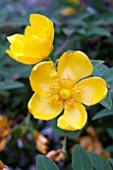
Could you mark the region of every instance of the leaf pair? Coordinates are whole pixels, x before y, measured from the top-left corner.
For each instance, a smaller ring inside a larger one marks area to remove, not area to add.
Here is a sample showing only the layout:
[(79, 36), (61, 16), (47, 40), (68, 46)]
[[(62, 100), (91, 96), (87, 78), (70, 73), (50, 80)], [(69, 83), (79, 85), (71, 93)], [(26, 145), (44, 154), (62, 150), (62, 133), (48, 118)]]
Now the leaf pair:
[[(112, 168), (110, 164), (107, 160), (100, 156), (94, 153), (90, 152), (89, 153), (85, 151), (86, 150), (81, 147), (82, 146), (76, 145), (76, 146), (73, 153), (72, 158), (72, 162), (73, 170), (112, 170)], [(37, 157), (36, 164), (37, 162), (36, 169), (39, 170), (59, 170), (59, 169), (54, 162), (45, 156), (41, 155), (38, 155)]]

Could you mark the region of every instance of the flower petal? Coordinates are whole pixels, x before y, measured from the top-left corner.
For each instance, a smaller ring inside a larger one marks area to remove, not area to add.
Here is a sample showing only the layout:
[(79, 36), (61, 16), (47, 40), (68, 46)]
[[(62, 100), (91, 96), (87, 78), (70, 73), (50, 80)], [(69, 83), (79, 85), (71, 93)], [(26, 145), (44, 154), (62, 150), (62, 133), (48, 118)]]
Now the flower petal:
[(66, 8), (65, 8), (61, 11), (61, 15), (66, 16), (74, 14), (76, 11), (74, 8), (70, 7)]
[(26, 56), (17, 56), (17, 61), (18, 61), (24, 64), (31, 64), (29, 65), (34, 64), (42, 60), (42, 58), (37, 58), (39, 59), (31, 57), (29, 56), (30, 57)]
[[(25, 64), (34, 64), (44, 59), (45, 57), (46, 59), (51, 51), (52, 47), (52, 46), (49, 40), (47, 39), (40, 39), (32, 35), (29, 36), (31, 37), (26, 37), (22, 35), (18, 34), (16, 34), (12, 36), (7, 37), (9, 38), (7, 39), (11, 42), (10, 49), (11, 50), (6, 50), (6, 51), (10, 57), (11, 56), (14, 59)], [(25, 31), (29, 32), (29, 26), (28, 29)], [(27, 32), (26, 34), (28, 34)]]
[(19, 34), (15, 34), (7, 37), (8, 40), (11, 44), (17, 42), (15, 41), (22, 42), (24, 38), (24, 36), (20, 34)]
[(17, 58), (17, 56), (13, 55), (13, 54), (10, 50), (6, 50), (6, 53), (13, 59), (19, 61)]
[(46, 94), (40, 94), (36, 92), (32, 97), (29, 102), (28, 105), (29, 111), (33, 114), (34, 118), (40, 119), (43, 120), (49, 120), (57, 116), (62, 111), (63, 107), (63, 102), (61, 101), (56, 102), (54, 106), (52, 103), (52, 99), (54, 96)]
[(54, 34), (54, 29), (52, 21), (46, 17), (42, 15), (38, 14), (31, 14), (30, 17), (30, 22), (34, 35), (38, 36), (40, 38), (44, 38), (44, 37), (48, 38), (51, 42), (53, 42)]
[[(12, 53), (12, 51), (8, 50), (6, 50), (6, 52), (9, 56), (15, 60), (24, 64), (32, 64), (30, 63), (35, 64), (37, 62), (37, 58), (34, 58), (22, 56), (17, 56)], [(41, 62), (41, 59), (40, 60)]]
[(98, 77), (90, 77), (92, 78), (88, 78), (79, 82), (78, 85), (79, 87), (82, 91), (81, 100), (79, 101), (89, 106), (98, 103), (105, 98), (107, 94), (107, 90), (106, 83), (102, 78)]
[(66, 78), (68, 77), (75, 82), (76, 82), (81, 79), (88, 76), (92, 73), (93, 69), (93, 67), (89, 59), (88, 58), (83, 52), (79, 51), (74, 51), (76, 52), (65, 52), (61, 57), (58, 64), (58, 75), (61, 80)]
[(24, 55), (33, 58), (31, 57), (36, 58), (37, 58), (37, 62), (38, 62), (46, 58), (47, 58), (51, 51), (52, 47), (52, 46), (49, 40), (45, 38), (46, 39), (39, 39), (39, 38), (35, 36), (31, 36), (26, 42), (24, 46)]
[(25, 37), (23, 35), (19, 34), (15, 34), (11, 36), (8, 36), (7, 38), (10, 43), (11, 43), (10, 48), (13, 54), (14, 55), (19, 56), (23, 55), (23, 49), (25, 41)]
[(30, 83), (33, 90), (34, 91), (42, 91), (49, 92), (50, 90), (50, 84), (52, 84), (56, 79), (56, 75), (55, 77), (53, 76), (57, 74), (56, 71), (54, 63), (52, 61), (48, 61), (46, 62), (42, 62), (34, 66), (34, 67), (31, 72), (30, 79)]
[(68, 105), (65, 106), (65, 110), (64, 113), (61, 117), (59, 117), (57, 126), (62, 129), (67, 130), (77, 130), (82, 128), (85, 124), (87, 120), (87, 113), (84, 106), (80, 103), (78, 102), (76, 102), (74, 106), (72, 108), (68, 108)]
[(25, 29), (24, 34), (27, 39), (29, 37), (33, 34), (31, 26), (27, 26)]

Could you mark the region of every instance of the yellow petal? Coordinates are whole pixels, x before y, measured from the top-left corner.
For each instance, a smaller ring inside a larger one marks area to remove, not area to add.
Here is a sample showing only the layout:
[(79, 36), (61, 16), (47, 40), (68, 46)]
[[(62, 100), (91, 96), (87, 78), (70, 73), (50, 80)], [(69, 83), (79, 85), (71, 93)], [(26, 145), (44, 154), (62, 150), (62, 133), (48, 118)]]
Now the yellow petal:
[(69, 2), (77, 5), (80, 3), (79, 0), (69, 0)]
[(58, 64), (58, 75), (60, 79), (64, 79), (68, 77), (75, 82), (76, 82), (81, 79), (88, 76), (92, 73), (93, 69), (93, 67), (89, 59), (88, 58), (83, 52), (79, 51), (74, 51), (76, 52), (65, 52), (61, 57)]
[(63, 107), (63, 102), (61, 101), (57, 101), (56, 103), (52, 104), (52, 99), (54, 96), (46, 94), (40, 94), (36, 92), (32, 97), (29, 102), (28, 105), (29, 111), (33, 114), (34, 118), (40, 119), (43, 120), (49, 120), (57, 116), (62, 111)]
[(57, 126), (62, 129), (67, 130), (77, 130), (82, 128), (85, 124), (87, 120), (87, 113), (84, 107), (81, 103), (77, 102), (76, 102), (74, 106), (72, 108), (68, 108), (68, 105), (65, 106), (65, 109), (64, 114), (60, 117), (59, 117)]
[(66, 16), (70, 15), (75, 13), (75, 9), (70, 7), (68, 8), (66, 8), (61, 11), (61, 15)]
[(23, 35), (19, 34), (14, 34), (14, 35), (7, 37), (8, 41), (11, 43), (10, 48), (11, 52), (12, 50), (13, 55), (20, 56), (24, 55), (23, 54), (23, 49), (25, 41), (25, 37)]
[(16, 42), (17, 41), (22, 42), (24, 37), (23, 35), (19, 34), (15, 34), (7, 37), (8, 40), (11, 44)]
[(38, 62), (42, 61), (42, 58), (35, 58), (28, 56), (30, 57), (26, 56), (17, 56), (17, 60), (22, 63), (25, 64), (34, 64)]
[(52, 84), (56, 79), (56, 77), (52, 76), (55, 72), (56, 74), (56, 71), (54, 63), (52, 61), (48, 61), (46, 62), (42, 62), (34, 66), (34, 67), (31, 72), (30, 79), (30, 83), (33, 90), (34, 91), (45, 91), (49, 92), (50, 90), (50, 84)]
[(54, 29), (52, 21), (46, 17), (42, 15), (38, 14), (31, 14), (30, 17), (30, 22), (34, 35), (38, 36), (40, 38), (44, 38), (44, 37), (48, 38), (51, 42), (53, 42), (54, 34)]
[(6, 50), (6, 53), (13, 59), (19, 61), (15, 55), (13, 55), (13, 54), (10, 50)]
[(6, 53), (12, 58), (18, 61), (19, 62), (26, 64), (33, 64), (37, 62), (37, 59), (36, 58), (32, 58), (28, 56), (24, 56), (23, 52), (24, 46), (26, 40), (25, 36), (18, 34), (14, 34), (14, 35), (7, 37), (8, 41), (11, 43), (10, 48), (10, 50), (6, 50)]
[(37, 62), (38, 62), (46, 58), (47, 58), (51, 51), (52, 47), (52, 46), (49, 40), (45, 38), (46, 39), (40, 39), (35, 36), (31, 36), (26, 42), (24, 48), (24, 55), (32, 58), (37, 58)]
[(81, 93), (81, 98), (80, 102), (81, 102), (89, 106), (98, 103), (105, 98), (107, 94), (107, 90), (106, 83), (102, 78), (98, 77), (91, 77), (93, 78), (88, 78), (79, 82), (78, 85), (81, 90), (82, 94)]
[(27, 26), (25, 29), (24, 34), (26, 38), (31, 36), (33, 34), (31, 26)]
[[(30, 63), (35, 64), (37, 62), (37, 58), (33, 58), (24, 56), (17, 56), (13, 54), (10, 50), (6, 50), (6, 52), (9, 56), (15, 60), (24, 64), (32, 64)], [(42, 60), (40, 57), (40, 62)]]
[[(14, 35), (9, 37), (8, 36), (8, 40), (11, 42), (10, 49), (11, 50), (6, 50), (6, 52), (7, 52), (9, 56), (18, 61), (25, 64), (34, 64), (41, 61), (46, 58), (47, 58), (50, 52), (51, 52), (52, 46), (49, 40), (47, 39), (40, 39), (32, 35), (29, 36), (31, 37), (27, 37), (27, 38), (21, 35), (17, 34)], [(29, 32), (29, 26), (27, 30), (26, 31), (26, 33), (27, 34), (31, 34), (27, 32)]]

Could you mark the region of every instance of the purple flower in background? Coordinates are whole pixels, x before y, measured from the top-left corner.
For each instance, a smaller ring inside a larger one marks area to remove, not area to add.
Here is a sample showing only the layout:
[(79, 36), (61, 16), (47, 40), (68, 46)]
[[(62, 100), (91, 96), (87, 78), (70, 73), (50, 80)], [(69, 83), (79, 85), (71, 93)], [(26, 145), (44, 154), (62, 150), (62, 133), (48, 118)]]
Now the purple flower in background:
[(97, 14), (97, 11), (93, 8), (91, 6), (87, 6), (86, 9), (89, 13), (96, 14)]

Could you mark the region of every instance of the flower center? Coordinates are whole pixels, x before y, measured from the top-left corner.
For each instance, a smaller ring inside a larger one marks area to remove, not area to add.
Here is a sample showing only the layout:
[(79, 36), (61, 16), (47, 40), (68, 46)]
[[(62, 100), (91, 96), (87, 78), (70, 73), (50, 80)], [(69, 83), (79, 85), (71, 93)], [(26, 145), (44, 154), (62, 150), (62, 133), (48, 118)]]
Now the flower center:
[(62, 89), (60, 93), (60, 94), (63, 99), (67, 99), (70, 98), (71, 94), (69, 90), (67, 89)]

